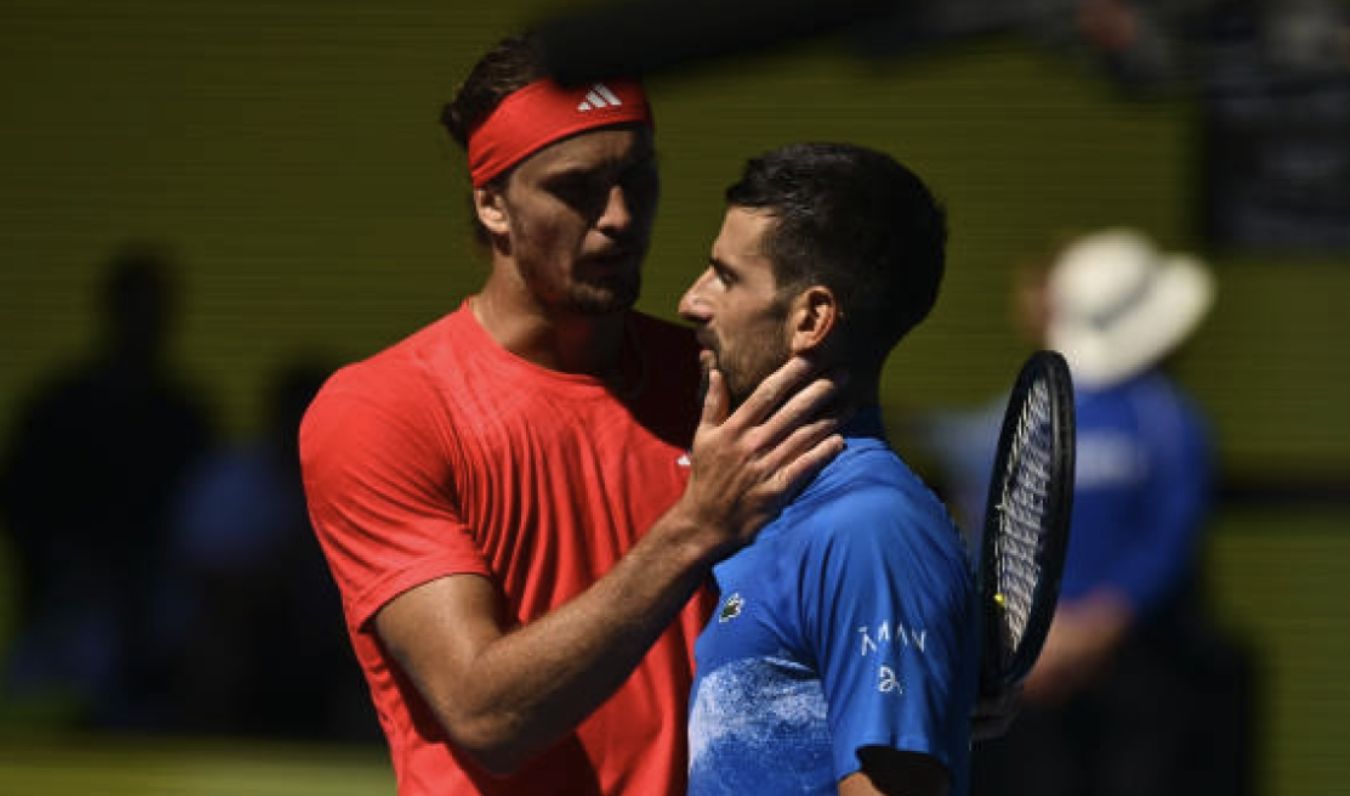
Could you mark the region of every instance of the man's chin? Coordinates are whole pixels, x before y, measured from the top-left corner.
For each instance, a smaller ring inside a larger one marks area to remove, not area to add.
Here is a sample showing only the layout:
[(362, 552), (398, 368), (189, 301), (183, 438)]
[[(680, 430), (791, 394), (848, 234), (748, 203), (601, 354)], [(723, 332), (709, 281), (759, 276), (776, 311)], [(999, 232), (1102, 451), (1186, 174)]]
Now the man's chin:
[(571, 291), (570, 304), (577, 313), (588, 315), (605, 315), (629, 310), (634, 306), (638, 298), (640, 286), (640, 280), (625, 281), (619, 282), (612, 282), (605, 284), (591, 284), (579, 285)]
[[(734, 376), (723, 369), (721, 373), (724, 388), (727, 392), (728, 404), (728, 413), (733, 412), (745, 402), (755, 387), (742, 385)], [(716, 366), (715, 356), (705, 359), (701, 354), (701, 375), (699, 396), (700, 406), (705, 402), (709, 384), (709, 374), (712, 368)]]

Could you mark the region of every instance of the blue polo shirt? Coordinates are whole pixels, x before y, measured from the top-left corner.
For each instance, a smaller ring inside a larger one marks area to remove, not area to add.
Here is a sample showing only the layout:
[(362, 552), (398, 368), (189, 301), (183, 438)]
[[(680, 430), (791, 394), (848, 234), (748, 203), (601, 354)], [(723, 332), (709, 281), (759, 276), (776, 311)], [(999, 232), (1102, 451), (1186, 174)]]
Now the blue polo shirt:
[(948, 770), (955, 794), (964, 794), (968, 777), (970, 716), (977, 686), (976, 600), (970, 566), (958, 533), (942, 504), (885, 443), (877, 409), (862, 412), (845, 430), (847, 447), (751, 544), (714, 568), (720, 603), (696, 645), (697, 668), (690, 701), (690, 794), (766, 794), (835, 793), (838, 781), (860, 769), (859, 748), (883, 746), (932, 756)]

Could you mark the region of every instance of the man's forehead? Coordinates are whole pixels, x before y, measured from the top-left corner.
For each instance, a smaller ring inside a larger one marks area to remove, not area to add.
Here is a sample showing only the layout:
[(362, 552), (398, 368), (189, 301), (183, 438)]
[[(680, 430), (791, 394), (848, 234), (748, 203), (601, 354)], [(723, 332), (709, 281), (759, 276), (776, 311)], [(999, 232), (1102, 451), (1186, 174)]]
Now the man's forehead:
[(539, 172), (565, 171), (606, 167), (611, 165), (637, 162), (655, 156), (653, 136), (648, 128), (637, 126), (588, 130), (552, 143), (524, 160), (518, 169)]
[(727, 208), (721, 229), (713, 244), (711, 258), (721, 265), (748, 272), (762, 272), (772, 277), (773, 267), (765, 246), (767, 236), (776, 218), (767, 211), (751, 208), (732, 206)]
[(741, 257), (765, 257), (763, 244), (768, 233), (772, 228), (775, 218), (769, 211), (732, 205), (726, 209), (721, 230), (715, 245), (721, 245), (732, 250)]

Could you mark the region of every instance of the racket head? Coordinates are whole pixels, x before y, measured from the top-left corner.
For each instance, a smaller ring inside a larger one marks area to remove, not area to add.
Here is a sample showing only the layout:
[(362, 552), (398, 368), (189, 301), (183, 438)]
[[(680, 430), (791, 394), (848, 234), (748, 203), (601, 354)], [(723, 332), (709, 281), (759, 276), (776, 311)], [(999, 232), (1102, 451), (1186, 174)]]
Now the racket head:
[(992, 468), (978, 568), (983, 634), (981, 653), (981, 693), (988, 695), (1001, 693), (1023, 681), (1040, 653), (1054, 615), (1068, 541), (1073, 492), (1076, 432), (1072, 382), (1065, 360), (1058, 352), (1043, 350), (1032, 354), (1021, 368), (1009, 398)]

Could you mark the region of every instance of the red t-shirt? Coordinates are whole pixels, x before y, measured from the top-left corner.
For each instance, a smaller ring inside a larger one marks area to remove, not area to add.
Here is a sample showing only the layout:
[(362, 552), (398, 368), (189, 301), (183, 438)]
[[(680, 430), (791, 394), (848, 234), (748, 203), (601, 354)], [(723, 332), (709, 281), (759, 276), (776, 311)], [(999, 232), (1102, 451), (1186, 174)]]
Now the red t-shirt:
[(497, 344), (475, 320), (467, 301), (457, 310), (376, 356), (338, 371), (325, 386), (305, 416), (300, 435), (302, 466), (313, 524), (343, 598), (348, 629), (390, 747), (400, 794), (498, 793), (643, 794), (685, 792), (685, 716), (694, 644), (708, 606), (693, 599), (617, 692), (566, 738), (508, 778), (492, 777), (451, 746), (427, 704), (381, 644), (370, 620), (386, 602), (416, 585), (458, 572), (485, 575), (499, 585), (516, 620), (525, 624), (569, 600), (609, 570), (683, 491), (688, 471), (683, 455), (696, 421), (697, 366), (694, 340), (686, 330), (636, 313), (630, 314), (628, 343), (641, 353), (643, 378), (634, 396), (623, 401), (595, 378), (552, 371), (520, 359)]

